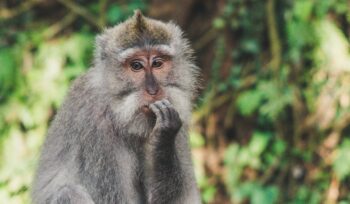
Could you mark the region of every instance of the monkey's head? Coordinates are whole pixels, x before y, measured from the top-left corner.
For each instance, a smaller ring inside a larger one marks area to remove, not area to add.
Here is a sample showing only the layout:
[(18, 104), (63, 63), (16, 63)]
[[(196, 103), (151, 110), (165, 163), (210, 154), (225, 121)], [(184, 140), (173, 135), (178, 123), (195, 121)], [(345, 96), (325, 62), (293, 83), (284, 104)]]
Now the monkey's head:
[(105, 30), (102, 34), (98, 36), (96, 41), (95, 62), (95, 70), (98, 70), (99, 75), (95, 77), (109, 95), (113, 96), (112, 106), (118, 117), (125, 121), (134, 121), (138, 118), (143, 120), (148, 117), (149, 110), (148, 105), (158, 100), (166, 98), (173, 104), (179, 113), (182, 120), (187, 121), (189, 118), (191, 110), (191, 100), (196, 87), (198, 69), (193, 63), (192, 52), (179, 27), (172, 23), (165, 23), (145, 17), (139, 11), (135, 11), (135, 15), (114, 27)]

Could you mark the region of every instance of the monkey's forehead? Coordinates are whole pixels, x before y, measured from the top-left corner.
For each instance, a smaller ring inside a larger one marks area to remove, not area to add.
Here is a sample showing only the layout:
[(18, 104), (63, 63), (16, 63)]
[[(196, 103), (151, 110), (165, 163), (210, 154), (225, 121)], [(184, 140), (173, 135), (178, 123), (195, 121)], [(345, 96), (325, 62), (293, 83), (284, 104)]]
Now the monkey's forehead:
[(170, 44), (171, 38), (171, 34), (165, 23), (155, 20), (147, 18), (143, 16), (137, 18), (134, 16), (129, 19), (123, 23), (118, 25), (119, 29), (118, 28), (119, 32), (117, 32), (115, 37), (118, 43), (121, 48), (138, 47), (142, 47), (146, 45), (151, 45)]

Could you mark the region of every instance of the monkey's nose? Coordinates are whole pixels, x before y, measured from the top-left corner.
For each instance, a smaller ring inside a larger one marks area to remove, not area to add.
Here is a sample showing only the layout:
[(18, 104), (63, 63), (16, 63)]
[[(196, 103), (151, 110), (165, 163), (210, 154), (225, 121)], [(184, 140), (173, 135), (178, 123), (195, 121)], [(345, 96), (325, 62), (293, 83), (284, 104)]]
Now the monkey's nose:
[(151, 72), (146, 72), (145, 81), (145, 88), (148, 94), (151, 95), (157, 95), (157, 94), (159, 91), (159, 86), (157, 82), (155, 77), (154, 76)]
[(157, 87), (147, 87), (146, 91), (147, 91), (148, 94), (153, 95), (157, 95), (158, 91), (159, 93), (159, 88)]

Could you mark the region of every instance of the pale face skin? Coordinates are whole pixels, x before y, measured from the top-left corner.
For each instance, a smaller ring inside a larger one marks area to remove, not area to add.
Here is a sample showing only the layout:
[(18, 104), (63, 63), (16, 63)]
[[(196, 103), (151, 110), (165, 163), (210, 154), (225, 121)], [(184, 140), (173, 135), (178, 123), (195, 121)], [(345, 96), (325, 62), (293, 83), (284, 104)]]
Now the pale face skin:
[(167, 77), (172, 68), (172, 60), (170, 56), (158, 50), (153, 49), (149, 50), (141, 50), (136, 52), (125, 60), (123, 66), (126, 72), (130, 79), (134, 82), (137, 87), (143, 87), (142, 100), (148, 105), (144, 105), (141, 109), (144, 113), (149, 114), (150, 112), (149, 105), (157, 101), (165, 98), (164, 90), (159, 81), (164, 81)]

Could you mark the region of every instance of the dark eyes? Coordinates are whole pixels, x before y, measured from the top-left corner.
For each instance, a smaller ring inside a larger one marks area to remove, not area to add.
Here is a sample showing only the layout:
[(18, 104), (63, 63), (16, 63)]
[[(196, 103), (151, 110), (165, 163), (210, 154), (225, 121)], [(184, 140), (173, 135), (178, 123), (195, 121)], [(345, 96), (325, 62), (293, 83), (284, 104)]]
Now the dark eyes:
[[(139, 61), (132, 61), (130, 64), (131, 69), (134, 71), (139, 71), (143, 69), (144, 67), (144, 65)], [(154, 68), (158, 68), (162, 67), (163, 63), (163, 60), (159, 59), (155, 59), (152, 63), (151, 67), (152, 66)]]
[(152, 63), (152, 67), (158, 68), (162, 66), (163, 64), (164, 63), (160, 60), (154, 60)]
[(139, 62), (131, 62), (130, 64), (131, 68), (135, 71), (141, 71), (139, 70), (143, 69), (143, 65)]

